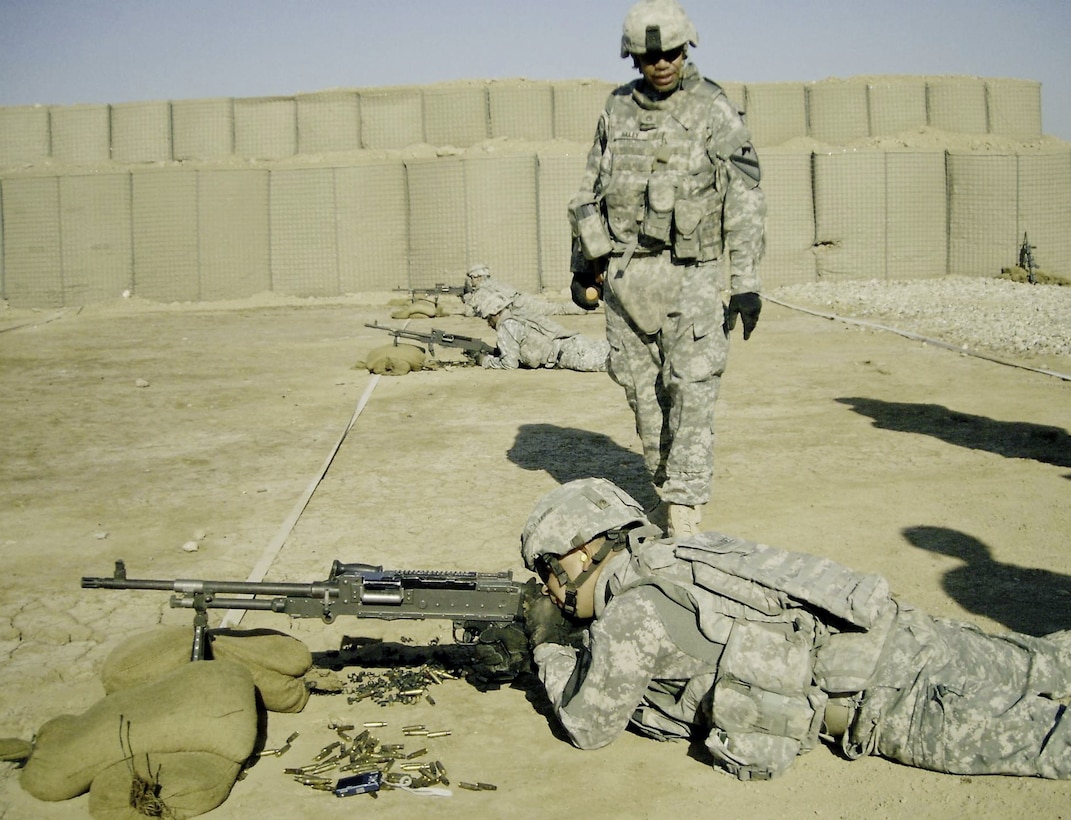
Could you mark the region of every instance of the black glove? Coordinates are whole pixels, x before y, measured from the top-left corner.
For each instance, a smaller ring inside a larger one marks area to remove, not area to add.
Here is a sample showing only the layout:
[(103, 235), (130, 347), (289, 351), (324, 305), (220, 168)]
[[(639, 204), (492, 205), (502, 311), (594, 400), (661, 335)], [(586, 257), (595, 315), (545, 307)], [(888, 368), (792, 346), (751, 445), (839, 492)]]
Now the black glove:
[(528, 649), (528, 640), (524, 630), (518, 623), (505, 626), (490, 626), (480, 634), (474, 653), (472, 665), (466, 677), (468, 681), (481, 690), (495, 688), (501, 683), (511, 681), (530, 669), (531, 661)]
[(728, 335), (731, 330), (735, 328), (737, 316), (741, 319), (744, 341), (748, 340), (758, 321), (762, 306), (762, 302), (758, 293), (752, 292), (732, 294), (729, 303), (725, 309), (724, 320), (724, 332)]
[(547, 643), (578, 647), (582, 645), (583, 636), (586, 632), (586, 626), (570, 618), (547, 596), (542, 594), (541, 585), (536, 579), (530, 579), (525, 586), (523, 599), (524, 627), (528, 637), (528, 644), (533, 649), (540, 644)]
[(602, 286), (592, 274), (586, 273), (574, 273), (570, 287), (571, 300), (578, 306), (589, 311), (597, 308), (602, 297)]

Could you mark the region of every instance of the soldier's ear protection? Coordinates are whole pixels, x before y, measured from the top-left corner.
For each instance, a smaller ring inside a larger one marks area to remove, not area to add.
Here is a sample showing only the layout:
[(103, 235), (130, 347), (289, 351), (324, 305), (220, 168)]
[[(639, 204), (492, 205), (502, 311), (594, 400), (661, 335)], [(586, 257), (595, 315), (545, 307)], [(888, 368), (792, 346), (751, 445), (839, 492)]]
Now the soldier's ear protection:
[(602, 544), (594, 555), (589, 555), (584, 550), (581, 560), (583, 564), (591, 563), (573, 579), (562, 565), (558, 555), (544, 554), (539, 558), (541, 576), (547, 577), (543, 570), (553, 574), (559, 586), (564, 592), (563, 611), (570, 616), (575, 616), (577, 607), (577, 591), (593, 573), (596, 569), (611, 553), (621, 549), (626, 545), (625, 530), (615, 530), (606, 533)]

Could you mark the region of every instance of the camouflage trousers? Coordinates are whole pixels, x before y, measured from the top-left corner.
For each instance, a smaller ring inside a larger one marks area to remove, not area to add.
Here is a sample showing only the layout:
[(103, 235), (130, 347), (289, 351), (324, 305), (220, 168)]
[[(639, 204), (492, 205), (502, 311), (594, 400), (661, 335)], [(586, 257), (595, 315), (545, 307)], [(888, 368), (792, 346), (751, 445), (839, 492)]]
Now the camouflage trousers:
[(1071, 631), (1040, 638), (1013, 633), (989, 635), (969, 624), (936, 619), (901, 603), (898, 623), (891, 633), (874, 678), (876, 685), (868, 687), (850, 736), (862, 749), (919, 768), (961, 774), (997, 774), (1034, 776), (1071, 780), (1071, 720), (1061, 699), (1071, 695)]
[(557, 359), (557, 368), (586, 372), (604, 372), (608, 370), (609, 344), (605, 339), (594, 339), (579, 335), (562, 339)]
[(613, 282), (605, 290), (606, 328), (610, 349), (609, 373), (623, 389), (634, 415), (647, 469), (660, 496), (667, 503), (695, 506), (709, 502), (713, 469), (714, 409), (730, 346), (723, 329), (722, 287), (719, 281), (720, 269), (716, 264), (675, 266), (667, 253), (632, 258), (625, 273), (634, 280), (630, 295), (637, 304), (661, 319), (655, 332), (644, 332), (633, 318), (622, 294), (615, 293)]

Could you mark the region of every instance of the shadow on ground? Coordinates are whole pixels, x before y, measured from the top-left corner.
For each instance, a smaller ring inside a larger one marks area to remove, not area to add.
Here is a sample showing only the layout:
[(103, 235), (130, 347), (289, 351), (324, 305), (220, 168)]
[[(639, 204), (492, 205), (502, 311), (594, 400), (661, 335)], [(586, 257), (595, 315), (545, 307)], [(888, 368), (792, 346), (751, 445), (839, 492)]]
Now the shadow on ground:
[(552, 424), (523, 424), (519, 428), (513, 445), (507, 453), (509, 460), (527, 471), (544, 470), (560, 484), (580, 478), (601, 477), (612, 481), (631, 495), (648, 510), (659, 502), (646, 471), (642, 456), (621, 446), (604, 434), (573, 428), (560, 427)]
[(955, 411), (941, 405), (893, 402), (857, 397), (836, 398), (839, 403), (849, 406), (855, 412), (873, 419), (874, 426), (882, 429), (928, 435), (957, 446), (990, 452), (1009, 458), (1025, 458), (1062, 467), (1071, 467), (1071, 437), (1066, 430), (1056, 427), (1023, 422), (1006, 422)]
[(1042, 635), (1058, 630), (1071, 628), (1071, 577), (1043, 569), (1022, 567), (997, 561), (985, 543), (965, 533), (949, 528), (929, 526), (915, 526), (903, 530), (905, 538), (915, 547), (961, 560), (963, 565), (945, 573), (942, 583), (943, 589), (964, 608), (973, 613), (1000, 622), (1011, 630), (1031, 635)]

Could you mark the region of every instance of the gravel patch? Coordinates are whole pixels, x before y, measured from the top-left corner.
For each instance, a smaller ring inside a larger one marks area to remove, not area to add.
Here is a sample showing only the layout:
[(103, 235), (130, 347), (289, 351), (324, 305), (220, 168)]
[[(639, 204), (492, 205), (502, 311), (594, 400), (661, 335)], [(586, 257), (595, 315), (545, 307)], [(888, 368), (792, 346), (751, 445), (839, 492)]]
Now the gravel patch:
[(1022, 283), (1003, 279), (964, 277), (881, 282), (877, 280), (822, 282), (773, 288), (768, 295), (784, 303), (870, 322), (932, 338), (970, 350), (1018, 358), (1049, 357), (1071, 358), (1071, 287)]

